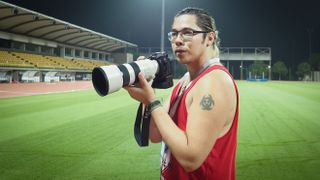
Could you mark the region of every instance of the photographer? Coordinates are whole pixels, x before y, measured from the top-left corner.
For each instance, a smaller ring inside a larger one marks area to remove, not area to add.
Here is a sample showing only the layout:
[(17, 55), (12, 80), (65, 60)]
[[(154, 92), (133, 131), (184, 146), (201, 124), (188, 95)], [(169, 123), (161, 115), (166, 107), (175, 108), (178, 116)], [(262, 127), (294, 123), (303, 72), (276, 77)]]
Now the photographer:
[(161, 173), (161, 179), (235, 179), (235, 161), (237, 138), (238, 114), (238, 93), (236, 85), (228, 71), (219, 61), (218, 34), (214, 20), (208, 13), (201, 9), (195, 8), (187, 8), (177, 13), (174, 19), (171, 32), (168, 35), (171, 42), (173, 51), (179, 62), (187, 66), (188, 72), (176, 85), (168, 101), (162, 105), (156, 98), (154, 91), (150, 85), (145, 79), (142, 73), (139, 74), (139, 86), (130, 86), (125, 88), (131, 97), (143, 103), (150, 110), (152, 119), (150, 123), (150, 133), (149, 137), (152, 142), (163, 142), (162, 152)]

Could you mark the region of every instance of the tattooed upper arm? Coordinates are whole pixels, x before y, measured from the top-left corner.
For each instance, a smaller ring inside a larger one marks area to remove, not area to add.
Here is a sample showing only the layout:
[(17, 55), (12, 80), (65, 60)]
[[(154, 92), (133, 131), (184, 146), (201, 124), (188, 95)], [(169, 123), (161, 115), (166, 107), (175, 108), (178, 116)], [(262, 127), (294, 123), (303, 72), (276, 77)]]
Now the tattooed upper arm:
[(200, 102), (200, 106), (202, 110), (208, 110), (206, 111), (212, 110), (214, 105), (214, 101), (211, 95), (209, 94), (205, 95), (204, 95), (201, 100)]

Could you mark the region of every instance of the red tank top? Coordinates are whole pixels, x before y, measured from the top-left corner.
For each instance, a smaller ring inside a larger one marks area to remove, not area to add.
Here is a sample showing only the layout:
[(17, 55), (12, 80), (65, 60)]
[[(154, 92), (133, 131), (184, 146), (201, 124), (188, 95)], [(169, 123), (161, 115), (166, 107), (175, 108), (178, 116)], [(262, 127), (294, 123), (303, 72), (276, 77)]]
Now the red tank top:
[[(214, 180), (235, 180), (235, 166), (236, 152), (237, 138), (238, 116), (238, 110), (239, 100), (237, 87), (234, 80), (233, 81), (236, 92), (237, 98), (237, 104), (232, 125), (227, 133), (223, 136), (217, 139), (213, 147), (208, 156), (200, 167), (196, 170), (190, 173), (187, 173), (173, 156), (169, 155), (170, 161), (161, 173), (161, 179), (177, 180), (184, 179), (196, 179), (203, 180), (207, 179)], [(186, 128), (188, 114), (186, 109), (186, 105), (185, 103), (186, 97), (189, 92), (201, 77), (214, 70), (221, 70), (225, 72), (233, 79), (231, 75), (226, 68), (220, 65), (215, 65), (208, 68), (203, 72), (195, 79), (191, 82), (190, 86), (186, 89), (184, 94), (173, 118), (175, 122), (180, 129), (185, 130)], [(170, 106), (172, 106), (173, 100), (175, 96), (179, 90), (180, 85), (178, 83), (174, 89), (171, 98)]]

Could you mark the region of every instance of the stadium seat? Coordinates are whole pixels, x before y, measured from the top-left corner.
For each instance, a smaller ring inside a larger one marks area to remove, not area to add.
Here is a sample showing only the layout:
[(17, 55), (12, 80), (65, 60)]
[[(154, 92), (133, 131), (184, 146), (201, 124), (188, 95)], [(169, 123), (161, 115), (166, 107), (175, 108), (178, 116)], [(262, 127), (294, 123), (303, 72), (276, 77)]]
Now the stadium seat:
[(28, 68), (51, 69), (55, 69), (78, 70), (91, 70), (95, 67), (100, 66), (104, 66), (112, 64), (106, 61), (91, 60), (83, 59), (67, 59), (62, 57), (43, 55), (34, 54), (19, 52), (11, 52), (3, 50), (0, 50), (0, 67), (21, 67)]
[(27, 67), (34, 68), (35, 66), (31, 63), (27, 62), (24, 60), (16, 56), (12, 53), (8, 51), (0, 50), (0, 67)]

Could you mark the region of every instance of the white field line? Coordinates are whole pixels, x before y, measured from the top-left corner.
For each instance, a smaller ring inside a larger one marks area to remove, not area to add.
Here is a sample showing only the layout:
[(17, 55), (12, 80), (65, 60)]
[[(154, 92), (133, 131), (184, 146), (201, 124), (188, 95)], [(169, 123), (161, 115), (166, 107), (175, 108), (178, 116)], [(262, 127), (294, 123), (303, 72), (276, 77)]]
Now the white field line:
[(0, 95), (0, 99), (3, 98), (17, 97), (26, 96), (37, 95), (50, 94), (63, 93), (74, 92), (86, 90), (92, 89), (88, 87), (87, 88), (75, 89), (72, 90), (58, 91), (41, 92), (34, 93), (32, 92), (14, 91), (8, 91), (0, 90), (0, 93), (4, 93), (19, 94), (23, 94), (21, 95), (16, 95), (5, 97), (1, 97)]

